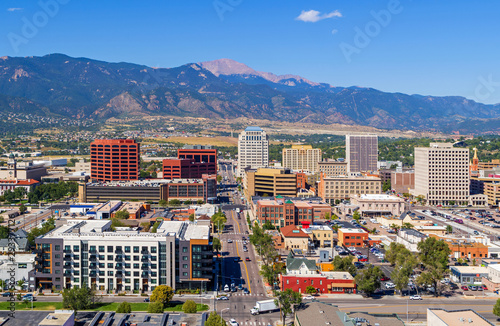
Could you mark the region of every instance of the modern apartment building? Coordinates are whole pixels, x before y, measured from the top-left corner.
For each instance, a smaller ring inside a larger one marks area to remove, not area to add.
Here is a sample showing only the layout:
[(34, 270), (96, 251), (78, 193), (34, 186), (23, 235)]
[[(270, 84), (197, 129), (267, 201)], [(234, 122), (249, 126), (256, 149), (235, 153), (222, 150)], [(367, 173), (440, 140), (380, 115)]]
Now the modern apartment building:
[(238, 159), (237, 176), (243, 177), (245, 169), (248, 168), (254, 169), (262, 167), (267, 167), (269, 164), (269, 138), (266, 132), (259, 127), (248, 127), (239, 135), (238, 146)]
[(318, 168), (319, 172), (324, 174), (324, 176), (329, 177), (335, 177), (343, 175), (347, 175), (348, 171), (347, 170), (347, 162), (342, 162), (334, 160), (328, 159), (329, 160), (324, 160), (320, 162), (318, 162)]
[(327, 177), (321, 176), (320, 182), (318, 184), (318, 196), (322, 198), (326, 203), (334, 204), (336, 200), (349, 199), (351, 194), (356, 194), (360, 195), (365, 194), (380, 194), (382, 190), (380, 178), (368, 176), (354, 177), (343, 176), (333, 177)]
[(308, 171), (314, 173), (319, 172), (318, 166), (318, 162), (322, 160), (322, 153), (321, 149), (314, 148), (310, 145), (292, 145), (292, 148), (284, 148), (282, 152), (282, 166), (296, 171)]
[(137, 291), (142, 292), (151, 292), (157, 285), (168, 285), (174, 288), (194, 287), (199, 288), (203, 282), (207, 285), (212, 279), (212, 260), (213, 256), (210, 238), (210, 227), (177, 221), (162, 221), (156, 233), (142, 232), (127, 228), (113, 231), (110, 220), (88, 220), (86, 221), (71, 221), (36, 239), (36, 260), (35, 270), (30, 272), (29, 285), (31, 290), (38, 289), (52, 289), (61, 290), (67, 288), (96, 285), (97, 290), (116, 293)]
[(202, 175), (202, 179), (180, 179), (168, 180), (158, 179), (135, 181), (119, 181), (92, 183), (79, 183), (79, 202), (104, 202), (112, 200), (118, 200), (129, 201), (134, 200), (157, 203), (162, 199), (168, 201), (174, 199), (185, 201), (189, 200), (194, 201), (200, 200), (209, 201), (217, 197), (217, 184), (216, 175)]
[(92, 180), (101, 181), (128, 180), (136, 180), (139, 178), (140, 160), (140, 145), (131, 139), (96, 139), (90, 144), (91, 160), (91, 176)]
[(253, 196), (262, 196), (266, 195), (270, 197), (279, 196), (277, 195), (295, 197), (297, 194), (297, 177), (290, 169), (272, 168), (259, 168), (256, 170), (247, 170), (244, 176), (243, 185), (244, 183), (244, 194), (249, 202)]
[(346, 135), (346, 152), (347, 168), (348, 172), (353, 173), (364, 171), (366, 172), (373, 171), (377, 171), (378, 153), (378, 139), (377, 135)]
[(454, 148), (452, 143), (431, 143), (429, 147), (415, 147), (415, 188), (410, 192), (415, 196), (423, 195), (429, 205), (449, 205), (451, 202), (459, 205), (467, 205), (469, 194), (469, 148)]

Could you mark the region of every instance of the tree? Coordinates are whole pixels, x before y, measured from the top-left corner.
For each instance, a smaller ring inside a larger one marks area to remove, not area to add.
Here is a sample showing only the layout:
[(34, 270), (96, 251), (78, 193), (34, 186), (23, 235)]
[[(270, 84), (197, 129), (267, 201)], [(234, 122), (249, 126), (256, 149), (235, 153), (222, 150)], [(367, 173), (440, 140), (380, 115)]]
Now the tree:
[(163, 313), (164, 309), (164, 307), (162, 303), (160, 302), (152, 302), (150, 303), (149, 303), (147, 311), (149, 313)]
[(348, 272), (352, 275), (355, 275), (358, 269), (354, 266), (353, 261), (354, 256), (349, 256), (343, 257), (336, 255), (332, 263), (334, 271), (343, 271)]
[(302, 302), (302, 298), (301, 293), (294, 291), (290, 289), (286, 289), (285, 291), (278, 292), (275, 300), (275, 304), (280, 307), (280, 309), (283, 319), (282, 325), (285, 325), (286, 316), (292, 313), (294, 309), (294, 306), (299, 304)]
[(394, 230), (395, 232), (399, 232), (397, 231), (402, 227), (398, 225), (397, 225), (393, 223), (393, 224), (390, 225), (390, 228)]
[(227, 325), (220, 315), (218, 315), (215, 311), (211, 313), (210, 314), (205, 323), (205, 326), (225, 326)]
[(174, 294), (174, 290), (169, 286), (165, 285), (159, 285), (154, 289), (150, 299), (154, 302), (160, 302), (165, 308), (165, 305), (169, 303), (172, 299)]
[(179, 206), (181, 204), (180, 200), (176, 199), (173, 199), (169, 201), (169, 205), (172, 206)]
[(456, 202), (453, 200), (451, 200), (447, 203), (450, 203), (448, 204), (452, 206), (455, 205)]
[(116, 312), (117, 313), (131, 313), (131, 305), (127, 302), (123, 302), (117, 307)]
[(263, 230), (274, 230), (275, 228), (275, 226), (268, 220), (266, 220), (262, 227)]
[(161, 223), (162, 222), (157, 220), (153, 225), (151, 229), (151, 233), (157, 233), (157, 230)]
[(204, 201), (200, 199), (201, 200), (197, 200), (197, 204), (200, 205), (201, 205), (205, 203)]
[(191, 205), (192, 203), (192, 201), (190, 200), (186, 200), (185, 202), (184, 200), (184, 205)]
[(402, 244), (391, 242), (391, 243), (385, 254), (385, 259), (393, 266), (395, 265), (399, 257), (402, 257), (408, 253), (410, 253), (408, 249)]
[(63, 307), (68, 308), (75, 311), (91, 309), (95, 304), (99, 302), (99, 299), (96, 294), (95, 288), (91, 288), (84, 286), (85, 287), (77, 288), (65, 289), (62, 294), (63, 298)]
[(17, 283), (18, 287), (22, 290), (25, 283), (26, 282), (22, 279), (18, 280)]
[(361, 270), (355, 277), (356, 282), (358, 290), (362, 291), (369, 296), (372, 294), (380, 287), (381, 283), (380, 279), (383, 277), (383, 273), (378, 266), (369, 265), (368, 269)]
[(128, 219), (130, 216), (129, 212), (125, 210), (122, 210), (115, 213), (115, 218), (122, 219)]
[(19, 207), (19, 210), (21, 214), (23, 214), (27, 211), (27, 207), (23, 204), (22, 203)]
[(222, 181), (222, 176), (221, 175), (217, 175), (216, 179), (217, 181), (217, 183), (221, 183)]
[(391, 272), (391, 278), (395, 285), (397, 290), (399, 290), (402, 294), (402, 290), (407, 287), (409, 282), (410, 276), (413, 272), (418, 263), (415, 255), (408, 251), (400, 251), (400, 252), (395, 269)]
[(194, 222), (195, 220), (195, 214), (193, 213), (189, 215), (189, 220), (190, 222)]
[(166, 200), (162, 199), (158, 201), (158, 203), (160, 207), (166, 207), (168, 206), (168, 202)]
[(438, 240), (432, 237), (431, 236), (418, 244), (419, 256), (420, 261), (424, 267), (424, 271), (419, 276), (416, 280), (419, 284), (433, 285), (435, 290), (435, 295), (439, 296), (438, 282), (444, 277), (447, 272), (448, 260), (451, 251), (447, 243), (442, 240)]
[(211, 218), (212, 225), (216, 228), (220, 236), (224, 227), (227, 222), (227, 218), (226, 215), (222, 212), (216, 212)]
[(317, 291), (316, 288), (313, 288), (315, 287), (310, 285), (306, 287), (306, 291), (304, 291), (308, 294), (316, 294)]
[(382, 189), (383, 192), (387, 192), (387, 191), (391, 190), (391, 184), (389, 180), (385, 180), (387, 181), (383, 184)]
[(218, 254), (219, 252), (220, 251), (222, 246), (221, 247), (221, 243), (219, 239), (219, 238), (214, 237), (212, 243), (213, 248)]
[(326, 212), (324, 216), (326, 220), (330, 220), (331, 216), (330, 217), (330, 212)]
[(497, 299), (497, 300), (493, 308), (493, 314), (497, 316), (498, 317), (500, 317), (500, 299)]
[(453, 233), (453, 227), (451, 225), (447, 225), (446, 227), (446, 231), (448, 235), (449, 234)]
[(192, 300), (188, 300), (182, 305), (182, 309), (184, 313), (196, 313), (197, 311), (197, 307), (196, 303)]
[(402, 224), (402, 228), (405, 229), (413, 229), (414, 227), (414, 225), (408, 222), (406, 222)]
[(361, 218), (360, 214), (358, 210), (354, 211), (353, 215), (353, 219), (357, 222), (359, 222), (360, 218)]
[(335, 205), (339, 205), (341, 202), (341, 200), (340, 199), (336, 199), (335, 201)]

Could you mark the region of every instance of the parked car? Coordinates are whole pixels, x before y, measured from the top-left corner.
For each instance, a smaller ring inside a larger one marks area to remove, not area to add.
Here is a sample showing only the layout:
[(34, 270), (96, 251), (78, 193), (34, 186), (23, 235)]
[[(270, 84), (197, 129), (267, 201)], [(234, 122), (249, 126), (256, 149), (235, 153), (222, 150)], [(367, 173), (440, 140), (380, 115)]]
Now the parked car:
[(466, 286), (461, 286), (461, 289), (464, 291), (468, 291), (468, 287)]
[(249, 290), (246, 288), (244, 288), (243, 291), (244, 294), (250, 294)]
[(487, 286), (486, 285), (482, 285), (483, 290), (488, 290)]
[(382, 281), (386, 281), (390, 280), (390, 278), (386, 276), (382, 276), (380, 280)]
[(477, 291), (477, 287), (475, 286), (471, 286), (473, 285), (469, 286), (469, 289), (472, 291)]
[(312, 300), (315, 298), (311, 295), (304, 297), (304, 299), (308, 300)]
[(229, 243), (231, 243), (234, 242), (230, 239), (229, 238), (227, 242)]
[(408, 298), (411, 300), (422, 300), (421, 296), (417, 295), (412, 295)]
[(2, 297), (7, 297), (11, 296), (11, 292), (4, 292), (3, 294), (2, 292)]
[(150, 299), (149, 298), (145, 298), (144, 301), (145, 302), (150, 302)]

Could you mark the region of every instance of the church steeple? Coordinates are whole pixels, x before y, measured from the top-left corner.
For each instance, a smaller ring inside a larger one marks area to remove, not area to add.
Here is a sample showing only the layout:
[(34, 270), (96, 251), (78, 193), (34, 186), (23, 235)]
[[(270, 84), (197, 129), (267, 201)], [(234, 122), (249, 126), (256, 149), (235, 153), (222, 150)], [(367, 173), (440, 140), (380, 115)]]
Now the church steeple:
[(470, 165), (470, 172), (476, 172), (478, 171), (478, 167), (479, 161), (477, 154), (477, 148), (474, 148), (474, 156)]

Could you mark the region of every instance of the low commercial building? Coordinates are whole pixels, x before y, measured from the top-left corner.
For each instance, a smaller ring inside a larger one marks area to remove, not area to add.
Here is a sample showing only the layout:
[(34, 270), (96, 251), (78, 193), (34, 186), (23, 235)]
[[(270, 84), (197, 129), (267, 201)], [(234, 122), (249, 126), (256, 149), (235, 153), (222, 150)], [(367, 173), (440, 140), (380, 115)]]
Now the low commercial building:
[(451, 256), (457, 259), (460, 258), (464, 259), (465, 258), (469, 259), (471, 262), (474, 261), (479, 262), (483, 258), (488, 257), (488, 246), (481, 243), (468, 242), (454, 241), (447, 241), (451, 251)]
[(347, 272), (334, 272), (322, 272), (313, 274), (301, 275), (280, 275), (279, 279), (280, 283), (280, 287), (282, 291), (289, 289), (301, 293), (306, 293), (306, 288), (309, 286), (313, 286), (318, 293), (356, 293), (356, 284), (352, 275)]
[(72, 310), (55, 310), (55, 311), (48, 314), (38, 325), (39, 326), (74, 326), (75, 324), (75, 312)]
[(451, 266), (450, 271), (451, 279), (455, 282), (462, 284), (481, 284), (482, 278), (488, 276), (488, 268), (484, 267), (476, 266)]
[(380, 240), (369, 239), (369, 233), (362, 229), (350, 228), (339, 228), (338, 231), (338, 244), (342, 246), (351, 247), (363, 247), (368, 245), (371, 246), (377, 243), (380, 243)]
[(500, 290), (500, 266), (499, 262), (494, 264), (490, 264), (485, 267), (488, 269), (488, 273), (487, 277), (483, 277), (482, 279), (482, 283), (487, 286), (488, 290), (493, 291), (495, 291)]
[(385, 215), (400, 216), (405, 210), (405, 202), (403, 198), (396, 196), (392, 195), (380, 194), (353, 194), (349, 197), (352, 205), (358, 206), (361, 216), (372, 217), (380, 216)]
[(477, 326), (493, 326), (494, 324), (490, 322), (478, 313), (471, 309), (457, 310), (451, 311), (439, 308), (427, 308), (427, 326), (450, 326), (463, 325), (467, 324)]
[(8, 255), (0, 255), (0, 280), (9, 280), (11, 276), (10, 272), (14, 271), (16, 281), (23, 280), (28, 280), (29, 276), (29, 272), (33, 270), (35, 265), (35, 259), (36, 255), (31, 253), (16, 253), (14, 262), (12, 261)]
[(310, 225), (310, 226), (302, 228), (302, 231), (308, 235), (315, 248), (329, 248), (333, 246), (335, 238), (335, 233), (331, 227), (326, 225)]
[(18, 179), (14, 179), (12, 180), (0, 180), (0, 196), (4, 195), (7, 190), (14, 192), (16, 188), (24, 188), (26, 192), (27, 193), (28, 193), (32, 192), (39, 183), (37, 180), (32, 179), (24, 180)]
[(308, 235), (297, 226), (293, 225), (283, 227), (279, 229), (284, 242), (284, 248), (288, 250), (292, 250), (297, 249), (302, 250), (307, 252), (309, 249), (309, 241), (310, 239)]
[(53, 287), (57, 290), (79, 286), (96, 286), (99, 291), (107, 291), (115, 293), (138, 291), (149, 294), (157, 285), (168, 285), (174, 288), (197, 288), (209, 286), (213, 276), (213, 253), (209, 226), (176, 221), (162, 221), (155, 233), (143, 232), (129, 228), (112, 230), (110, 220), (91, 220), (81, 221), (71, 220), (46, 235), (36, 238), (36, 262), (35, 269), (29, 273), (29, 282), (30, 290), (38, 289), (49, 290)]
[(414, 170), (408, 170), (404, 171), (391, 171), (390, 178), (391, 185), (391, 189), (396, 193), (400, 193), (401, 194), (406, 193), (410, 193), (410, 189), (415, 188), (415, 174)]
[(415, 229), (416, 230), (427, 235), (431, 235), (432, 234), (442, 236), (446, 234), (447, 232), (446, 228), (445, 226), (433, 225), (418, 225), (414, 227)]
[(358, 194), (358, 195), (367, 194), (379, 194), (382, 192), (381, 183), (381, 179), (376, 177), (366, 177), (368, 176), (354, 177), (341, 176), (335, 177), (326, 177), (322, 175), (319, 183), (318, 184), (318, 196), (322, 198), (326, 202), (334, 205), (336, 200), (350, 199), (351, 195)]
[(418, 244), (423, 241), (428, 237), (424, 234), (413, 229), (400, 229), (396, 236), (396, 243), (403, 244), (406, 248), (412, 252), (416, 253), (420, 251), (418, 249)]
[(0, 167), (0, 179), (6, 179), (11, 180), (15, 179), (22, 180), (28, 180), (32, 179), (40, 182), (42, 176), (47, 175), (47, 168), (42, 164), (35, 164), (31, 161), (24, 161), (18, 162), (14, 157), (10, 157), (8, 161), (6, 166)]
[(182, 201), (196, 201), (201, 200), (205, 201), (212, 200), (217, 197), (217, 183), (215, 175), (203, 175), (203, 179), (179, 179), (169, 180), (157, 179), (137, 181), (119, 181), (105, 182), (79, 183), (79, 202), (106, 202), (112, 200), (136, 200), (157, 203), (161, 200), (169, 201), (175, 199)]

